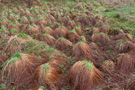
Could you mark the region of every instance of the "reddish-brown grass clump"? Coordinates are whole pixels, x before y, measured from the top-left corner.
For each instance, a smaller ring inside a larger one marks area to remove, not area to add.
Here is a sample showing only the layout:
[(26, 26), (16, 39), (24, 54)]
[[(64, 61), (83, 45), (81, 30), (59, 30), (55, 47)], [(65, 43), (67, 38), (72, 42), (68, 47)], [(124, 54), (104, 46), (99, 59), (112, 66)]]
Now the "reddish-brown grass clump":
[(28, 21), (27, 17), (24, 16), (22, 17), (20, 22), (24, 24), (30, 24), (29, 19)]
[(64, 67), (68, 67), (69, 63), (69, 60), (66, 55), (62, 54), (63, 55), (59, 54), (58, 56), (58, 52), (57, 54), (51, 54), (53, 55), (49, 56), (53, 58), (48, 62), (50, 63), (54, 66), (52, 67), (60, 68), (62, 70), (64, 69), (59, 67), (62, 65), (64, 65)]
[(72, 42), (71, 42), (68, 40), (62, 37), (58, 39), (58, 41), (57, 39), (55, 44), (56, 48), (57, 48), (61, 50), (65, 50), (64, 51), (71, 48), (73, 46)]
[(101, 64), (101, 68), (102, 68), (104, 72), (106, 72), (110, 74), (115, 70), (115, 65), (113, 61), (111, 60), (107, 60), (105, 61)]
[(59, 80), (62, 74), (62, 72), (64, 69), (65, 66), (66, 68), (69, 64), (69, 60), (67, 58), (61, 57), (63, 56), (53, 54), (53, 55), (50, 56), (51, 58), (50, 62), (49, 60), (48, 63), (42, 65), (37, 68), (35, 75), (35, 80), (36, 80), (38, 84), (39, 85), (37, 86), (42, 85), (49, 88), (49, 89), (54, 90), (54, 89), (59, 90), (57, 86), (59, 82)]
[(95, 43), (92, 42), (90, 45), (91, 48), (97, 53), (101, 55), (105, 54), (101, 48)]
[(75, 31), (79, 34), (77, 35), (82, 35), (83, 34), (83, 30), (82, 32), (81, 27), (75, 27)]
[(117, 43), (113, 45), (115, 45), (114, 48), (115, 46), (115, 51), (117, 51), (119, 53), (124, 53), (128, 52), (134, 48), (134, 46), (132, 42), (130, 41), (124, 40), (120, 39), (122, 40), (118, 40), (114, 43)]
[(117, 68), (118, 72), (125, 73), (129, 73), (134, 71), (135, 67), (135, 62), (134, 58), (131, 58), (133, 57), (129, 54), (122, 54), (122, 56), (121, 54), (119, 58), (118, 56)]
[(97, 43), (100, 45), (105, 45), (108, 41), (109, 39), (105, 33), (100, 33), (96, 34), (93, 34), (91, 38), (92, 42)]
[(129, 90), (135, 90), (135, 76), (134, 73), (128, 81), (126, 89)]
[(23, 32), (28, 32), (29, 34), (33, 34), (37, 33), (35, 34), (40, 33), (39, 27), (38, 26), (34, 24), (35, 25), (29, 25), (28, 29), (26, 29), (28, 30)]
[(119, 34), (113, 38), (113, 40), (117, 40), (122, 39), (132, 41), (132, 38), (130, 34), (125, 33), (122, 31), (120, 32), (119, 30)]
[(59, 39), (57, 38), (61, 37), (66, 37), (69, 32), (68, 29), (67, 29), (63, 26), (61, 27), (59, 27), (55, 29), (54, 34), (55, 38)]
[(45, 33), (44, 35), (43, 33), (43, 38), (42, 36), (41, 40), (44, 41), (49, 45), (54, 45), (54, 44), (56, 40), (54, 37), (50, 35)]
[(23, 33), (21, 33), (14, 36), (11, 36), (9, 40), (7, 41), (6, 46), (4, 49), (5, 52), (10, 52), (11, 54), (15, 54), (13, 53), (18, 52), (22, 50), (28, 43), (29, 42), (34, 40), (29, 36)]
[(40, 26), (41, 25), (48, 26), (48, 23), (43, 19), (45, 18), (40, 18), (38, 22)]
[[(42, 60), (34, 56), (32, 56), (28, 54), (19, 53), (15, 53), (11, 58), (12, 59), (8, 60), (2, 64), (3, 70), (2, 74), (2, 78), (3, 78), (4, 82), (10, 85), (13, 84), (13, 85), (22, 87), (26, 85), (29, 85), (32, 80), (33, 80), (32, 75), (33, 75), (35, 70), (38, 66), (39, 65), (45, 62), (45, 60)], [(3, 77), (5, 77), (6, 75), (6, 78)]]
[(64, 26), (68, 26), (68, 21), (71, 19), (68, 17), (61, 17), (60, 19), (60, 23), (64, 23)]
[(89, 45), (85, 43), (81, 41), (82, 42), (79, 42), (73, 46), (72, 50), (71, 54), (72, 52), (72, 56), (76, 57), (77, 59), (86, 58), (88, 59), (94, 63), (97, 61), (93, 60), (93, 56), (95, 56), (95, 54), (93, 50), (88, 46)]
[(93, 28), (92, 32), (94, 33), (92, 34), (96, 34), (101, 33), (101, 29), (97, 28)]
[(41, 85), (46, 87), (52, 90), (55, 90), (53, 89), (58, 90), (56, 85), (58, 81), (59, 77), (59, 69), (58, 69), (54, 67), (50, 64), (49, 63), (45, 63), (45, 64), (40, 65), (37, 69), (34, 77), (38, 84), (39, 87)]
[(92, 87), (98, 84), (101, 79), (102, 79), (103, 75), (103, 73), (96, 68), (93, 64), (93, 63), (86, 61), (79, 61), (77, 62), (73, 65), (69, 71), (69, 83), (71, 87), (71, 90), (92, 90)]
[(71, 30), (73, 31), (70, 31), (67, 38), (72, 42), (75, 43), (79, 42), (78, 41), (80, 36), (77, 34), (75, 30)]
[(54, 34), (54, 32), (50, 27), (46, 27), (42, 29), (41, 28), (41, 33), (46, 33), (52, 35)]
[(86, 36), (81, 35), (83, 36), (80, 36), (79, 40), (84, 42), (87, 43), (87, 41), (85, 37)]
[(75, 22), (70, 20), (68, 23), (68, 27), (69, 25), (71, 30), (72, 29), (77, 26)]

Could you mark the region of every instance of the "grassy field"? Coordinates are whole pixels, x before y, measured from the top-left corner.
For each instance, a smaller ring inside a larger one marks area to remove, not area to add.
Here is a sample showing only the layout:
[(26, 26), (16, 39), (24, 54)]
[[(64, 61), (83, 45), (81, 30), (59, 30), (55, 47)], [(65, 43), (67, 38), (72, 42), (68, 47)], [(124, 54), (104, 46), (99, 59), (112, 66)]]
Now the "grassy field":
[(51, 0), (42, 0), (38, 2), (33, 1), (31, 7), (25, 2), (20, 1), (12, 2), (0, 2), (0, 68), (0, 90), (135, 90), (135, 24), (135, 4), (134, 0), (81, 0), (76, 1), (70, 0), (69, 1), (63, 0)]

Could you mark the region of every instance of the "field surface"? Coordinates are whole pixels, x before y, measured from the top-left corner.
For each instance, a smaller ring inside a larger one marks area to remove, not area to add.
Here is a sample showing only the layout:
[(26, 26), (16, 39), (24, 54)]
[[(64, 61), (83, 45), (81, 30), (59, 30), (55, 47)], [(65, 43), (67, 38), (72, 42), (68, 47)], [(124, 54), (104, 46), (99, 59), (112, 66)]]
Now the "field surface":
[(0, 90), (135, 90), (135, 0), (69, 0), (39, 0), (0, 0)]

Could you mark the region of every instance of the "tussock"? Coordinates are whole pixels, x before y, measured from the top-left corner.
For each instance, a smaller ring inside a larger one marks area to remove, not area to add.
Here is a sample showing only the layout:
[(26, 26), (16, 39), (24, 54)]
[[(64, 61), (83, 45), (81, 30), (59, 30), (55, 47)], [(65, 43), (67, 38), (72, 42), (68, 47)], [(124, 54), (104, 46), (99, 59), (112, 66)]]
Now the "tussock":
[(26, 46), (28, 42), (33, 41), (33, 39), (29, 36), (23, 33), (21, 33), (14, 36), (11, 36), (9, 40), (8, 40), (4, 49), (5, 52), (11, 52), (9, 53), (14, 54), (15, 52), (19, 52), (19, 51), (23, 50), (24, 46)]
[(129, 54), (123, 54), (121, 55), (120, 55), (119, 59), (118, 57), (117, 68), (118, 72), (125, 73), (130, 73), (134, 71), (135, 67), (135, 62), (134, 58), (131, 58), (133, 57)]
[(54, 45), (56, 40), (54, 37), (48, 34), (43, 34), (43, 38), (40, 39), (43, 41), (44, 41), (49, 45)]
[(58, 27), (60, 28), (56, 28), (54, 32), (54, 35), (57, 40), (59, 37), (66, 37), (69, 32), (68, 29), (67, 29), (64, 27)]
[(51, 90), (55, 90), (53, 89), (58, 90), (56, 86), (56, 85), (58, 81), (59, 73), (59, 69), (56, 68), (52, 66), (48, 63), (46, 63), (41, 65), (37, 68), (34, 78), (36, 79), (34, 80), (37, 80), (38, 85), (39, 83), (39, 87), (40, 85), (50, 88)]
[(78, 43), (74, 45), (71, 52), (72, 56), (76, 57), (77, 59), (86, 58), (87, 58), (94, 63), (97, 61), (93, 60), (93, 56), (95, 55), (94, 51), (88, 46), (89, 45), (83, 42), (78, 42)]
[(86, 61), (79, 61), (77, 62), (73, 65), (69, 71), (69, 83), (71, 87), (71, 90), (91, 90), (93, 86), (97, 85), (102, 78), (103, 77), (103, 73), (98, 70), (93, 64), (93, 63)]
[(71, 42), (76, 43), (78, 42), (80, 36), (77, 34), (75, 30), (73, 30), (69, 32), (68, 37), (68, 38)]
[[(15, 53), (11, 58), (12, 59), (8, 60), (2, 64), (3, 70), (2, 68), (3, 73), (2, 71), (2, 77), (5, 83), (10, 83), (11, 85), (11, 83), (15, 85), (16, 86), (24, 86), (30, 84), (31, 81), (33, 80), (32, 75), (33, 75), (35, 70), (40, 64), (45, 62), (45, 60), (41, 60), (34, 56), (32, 56), (28, 54), (19, 53)], [(6, 78), (3, 77), (7, 76), (6, 77)]]
[(97, 43), (101, 45), (105, 45), (108, 41), (109, 39), (105, 33), (100, 33), (96, 34), (93, 34), (91, 38), (92, 42)]
[(128, 52), (134, 48), (134, 46), (132, 42), (131, 41), (123, 40), (122, 39), (117, 41), (116, 40), (115, 49), (118, 53), (124, 53)]
[(46, 27), (42, 29), (41, 28), (41, 33), (46, 33), (52, 35), (54, 34), (54, 32), (50, 27)]
[(104, 72), (106, 72), (110, 74), (115, 70), (115, 65), (113, 61), (111, 60), (107, 60), (103, 62), (101, 66), (101, 68), (102, 68)]
[(57, 48), (64, 51), (71, 48), (73, 46), (72, 42), (71, 42), (68, 40), (62, 37), (58, 39), (58, 41), (57, 39), (55, 44), (56, 48)]

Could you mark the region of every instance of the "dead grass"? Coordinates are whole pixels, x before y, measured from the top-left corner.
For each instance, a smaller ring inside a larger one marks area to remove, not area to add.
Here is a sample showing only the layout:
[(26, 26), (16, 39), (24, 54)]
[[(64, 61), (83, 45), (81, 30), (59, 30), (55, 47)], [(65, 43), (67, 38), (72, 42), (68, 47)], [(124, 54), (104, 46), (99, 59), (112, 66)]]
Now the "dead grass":
[(41, 40), (44, 41), (49, 45), (54, 45), (56, 40), (54, 37), (48, 34), (43, 34), (43, 38), (42, 36)]
[(57, 73), (59, 73), (59, 69), (55, 68), (48, 63), (44, 64), (38, 67), (35, 74), (34, 78), (37, 82), (39, 86), (42, 85), (42, 86), (50, 88), (51, 90), (55, 90), (53, 89), (58, 90), (56, 86), (56, 85), (58, 81), (59, 74)]
[(130, 73), (134, 71), (135, 67), (135, 63), (134, 58), (131, 58), (133, 57), (129, 54), (123, 54), (121, 55), (120, 55), (119, 59), (118, 57), (117, 68), (118, 72), (125, 73)]
[(24, 46), (26, 46), (28, 43), (29, 42), (34, 40), (29, 36), (23, 33), (20, 33), (20, 34), (13, 36), (9, 37), (11, 38), (6, 42), (6, 45), (4, 49), (5, 52), (10, 52), (12, 54), (16, 53), (14, 52), (18, 52), (22, 50), (23, 50)]
[(73, 46), (72, 42), (71, 42), (68, 40), (62, 37), (58, 39), (57, 39), (55, 44), (56, 48), (58, 48), (60, 50), (64, 51), (71, 48)]
[(76, 59), (79, 59), (86, 58), (94, 63), (97, 63), (95, 62), (97, 61), (93, 60), (93, 56), (95, 56), (96, 55), (94, 51), (88, 46), (89, 45), (83, 42), (78, 42), (78, 43), (74, 45), (71, 52), (72, 56), (76, 57)]
[(48, 33), (46, 34), (54, 35), (54, 31), (49, 27), (44, 27), (46, 28), (41, 29), (41, 33)]
[(103, 74), (103, 73), (98, 70), (93, 64), (93, 63), (86, 61), (79, 61), (77, 62), (73, 65), (69, 71), (69, 83), (71, 87), (71, 90), (91, 90), (93, 86), (97, 85), (102, 78)]
[(11, 84), (17, 86), (22, 86), (22, 87), (26, 85), (29, 85), (30, 83), (33, 79), (32, 75), (33, 75), (35, 70), (37, 67), (38, 66), (42, 63), (46, 62), (45, 61), (37, 58), (37, 57), (29, 55), (30, 54), (16, 53), (11, 57), (11, 59), (6, 61), (6, 62), (3, 63), (2, 68), (3, 66), (2, 73), (2, 78), (6, 84), (10, 84), (11, 86)]
[(56, 28), (54, 32), (54, 35), (57, 40), (59, 37), (67, 37), (68, 32), (69, 33), (68, 29), (67, 29), (64, 27), (58, 27), (60, 28)]
[(73, 31), (70, 31), (67, 37), (72, 43), (77, 43), (80, 36), (77, 34), (75, 30), (71, 30)]
[(109, 37), (106, 37), (108, 36), (104, 33), (100, 33), (96, 34), (93, 34), (91, 38), (92, 42), (97, 43), (100, 45), (104, 45), (109, 41)]
[(113, 61), (111, 60), (106, 60), (106, 61), (102, 63), (101, 68), (102, 68), (104, 72), (106, 72), (110, 74), (113, 72), (114, 72), (115, 69), (115, 65)]
[(114, 47), (115, 47), (116, 52), (121, 53), (126, 53), (133, 49), (134, 48), (134, 44), (130, 41), (124, 40), (121, 39), (121, 40), (116, 41), (116, 43)]

